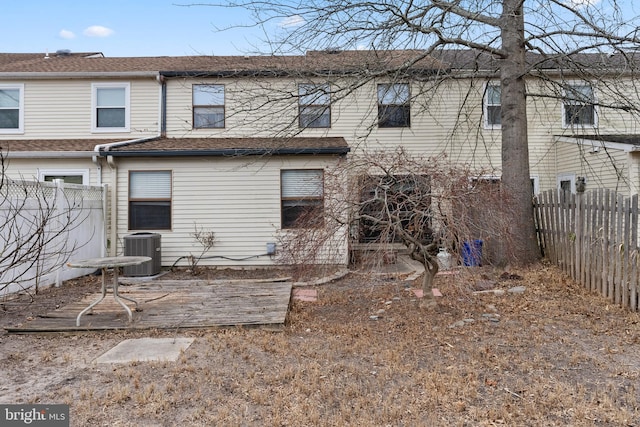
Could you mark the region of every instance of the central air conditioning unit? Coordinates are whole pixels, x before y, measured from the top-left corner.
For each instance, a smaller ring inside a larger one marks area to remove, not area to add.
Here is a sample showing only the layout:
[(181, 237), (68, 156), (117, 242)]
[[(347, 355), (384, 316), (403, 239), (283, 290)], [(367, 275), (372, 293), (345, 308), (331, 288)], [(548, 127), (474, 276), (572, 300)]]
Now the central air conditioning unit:
[(135, 233), (124, 237), (124, 256), (147, 256), (151, 258), (150, 261), (137, 265), (123, 267), (123, 275), (131, 277), (138, 276), (152, 276), (161, 273), (161, 235), (156, 233)]

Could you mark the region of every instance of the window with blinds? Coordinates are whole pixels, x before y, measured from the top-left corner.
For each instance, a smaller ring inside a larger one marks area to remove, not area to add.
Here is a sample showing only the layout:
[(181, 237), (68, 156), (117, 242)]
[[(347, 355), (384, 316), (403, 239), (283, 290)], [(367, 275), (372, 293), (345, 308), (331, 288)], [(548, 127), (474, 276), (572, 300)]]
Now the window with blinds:
[(331, 127), (331, 123), (330, 104), (331, 100), (329, 84), (300, 84), (298, 88), (299, 94), (299, 126), (302, 128), (327, 128)]
[(324, 188), (324, 175), (322, 170), (281, 170), (281, 224), (283, 229), (300, 228), (309, 228), (318, 227), (323, 224)]
[(485, 128), (491, 129), (496, 128), (500, 128), (501, 124), (501, 88), (500, 84), (496, 82), (492, 82), (485, 86), (484, 103), (484, 108)]
[(170, 171), (129, 171), (129, 230), (167, 230), (171, 229), (171, 202), (172, 192)]
[(192, 97), (193, 109), (193, 126), (195, 129), (204, 128), (225, 128), (225, 90), (224, 85), (217, 84), (209, 85), (199, 84), (193, 86), (193, 93)]
[(129, 83), (94, 83), (92, 86), (92, 132), (129, 132), (130, 88)]

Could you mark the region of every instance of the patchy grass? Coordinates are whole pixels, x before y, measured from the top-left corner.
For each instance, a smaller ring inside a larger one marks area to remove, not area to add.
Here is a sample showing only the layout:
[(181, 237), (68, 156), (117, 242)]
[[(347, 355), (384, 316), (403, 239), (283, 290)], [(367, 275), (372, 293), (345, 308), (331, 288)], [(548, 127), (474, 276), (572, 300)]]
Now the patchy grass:
[[(280, 333), (257, 328), (162, 332), (151, 332), (153, 336), (196, 336), (195, 342), (176, 361), (97, 366), (92, 360), (123, 339), (144, 335), (139, 333), (117, 333), (37, 336), (0, 335), (0, 374), (9, 385), (0, 386), (0, 402), (69, 403), (73, 426), (115, 425), (132, 426), (181, 425), (197, 426), (230, 425), (310, 426), (314, 425), (395, 426), (435, 425), (458, 426), (529, 425), (616, 426), (640, 425), (640, 317), (583, 290), (552, 267), (540, 265), (502, 279), (492, 270), (471, 269), (454, 276), (437, 277), (437, 284), (443, 295), (434, 309), (422, 308), (403, 282), (355, 273), (337, 282), (317, 287), (319, 302), (293, 301), (287, 325)], [(524, 294), (474, 294), (472, 290), (489, 283), (505, 290), (515, 286), (526, 286)]]

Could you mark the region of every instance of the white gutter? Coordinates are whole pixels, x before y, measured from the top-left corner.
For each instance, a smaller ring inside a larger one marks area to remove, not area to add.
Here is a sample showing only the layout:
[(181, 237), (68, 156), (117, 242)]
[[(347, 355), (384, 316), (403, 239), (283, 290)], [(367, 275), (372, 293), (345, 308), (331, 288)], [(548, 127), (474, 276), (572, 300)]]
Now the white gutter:
[(64, 79), (87, 78), (95, 79), (110, 78), (143, 78), (145, 77), (157, 79), (160, 74), (156, 71), (140, 71), (118, 72), (99, 72), (94, 72), (0, 72), (0, 79), (18, 79), (22, 80), (43, 79)]
[(93, 151), (8, 151), (5, 155), (6, 158), (53, 158), (90, 158), (96, 155)]
[(613, 149), (619, 150), (627, 153), (640, 151), (640, 145), (628, 144), (609, 141), (589, 139), (577, 137), (556, 137), (556, 141), (591, 147), (593, 152), (597, 152), (600, 148)]
[[(117, 255), (117, 212), (118, 214), (117, 205), (118, 179), (117, 175), (118, 171), (117, 165), (112, 156), (107, 155), (107, 163), (112, 171), (111, 195), (110, 236), (111, 245), (110, 246), (110, 255), (114, 256)], [(111, 148), (129, 145), (150, 140), (162, 136), (162, 120), (158, 120), (157, 136), (115, 142), (95, 145), (94, 150), (93, 161), (96, 166), (99, 185), (102, 185), (102, 166), (99, 160), (101, 150), (107, 154)], [(160, 110), (163, 108), (162, 78), (157, 72), (154, 76), (159, 85), (159, 98)], [(160, 111), (160, 118), (164, 112)]]
[[(107, 155), (107, 162), (112, 171), (111, 194), (110, 236), (110, 256), (117, 256), (117, 201), (118, 181), (117, 177), (118, 169), (113, 157)], [(157, 136), (148, 137), (130, 140), (95, 145), (92, 160), (96, 166), (97, 172), (98, 185), (102, 185), (102, 166), (99, 160), (101, 150), (106, 153), (112, 148), (142, 142), (156, 138)]]

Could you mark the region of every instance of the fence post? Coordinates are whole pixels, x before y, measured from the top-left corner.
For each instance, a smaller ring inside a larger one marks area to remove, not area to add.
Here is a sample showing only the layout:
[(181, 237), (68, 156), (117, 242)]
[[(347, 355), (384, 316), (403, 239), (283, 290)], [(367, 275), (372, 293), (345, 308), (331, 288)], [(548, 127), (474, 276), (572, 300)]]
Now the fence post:
[[(53, 201), (54, 205), (54, 219), (55, 217), (57, 222), (61, 216), (62, 212), (60, 210), (60, 202), (63, 198), (64, 186), (64, 179), (54, 179), (53, 182), (55, 186)], [(55, 273), (55, 287), (60, 287), (62, 284), (62, 279), (61, 274), (62, 270), (62, 266), (57, 266)], [(55, 225), (58, 226), (58, 224)]]
[(577, 188), (582, 191), (577, 191), (575, 199), (576, 200), (575, 207), (575, 221), (574, 225), (575, 229), (575, 280), (580, 282), (582, 278), (582, 269), (583, 265), (582, 260), (583, 246), (582, 242), (583, 238), (583, 206), (584, 186)]
[(109, 249), (108, 246), (109, 241), (108, 238), (108, 229), (107, 225), (108, 217), (107, 219), (108, 211), (108, 184), (102, 184), (102, 193), (101, 197), (102, 205), (102, 235), (101, 256), (104, 257), (107, 255)]

